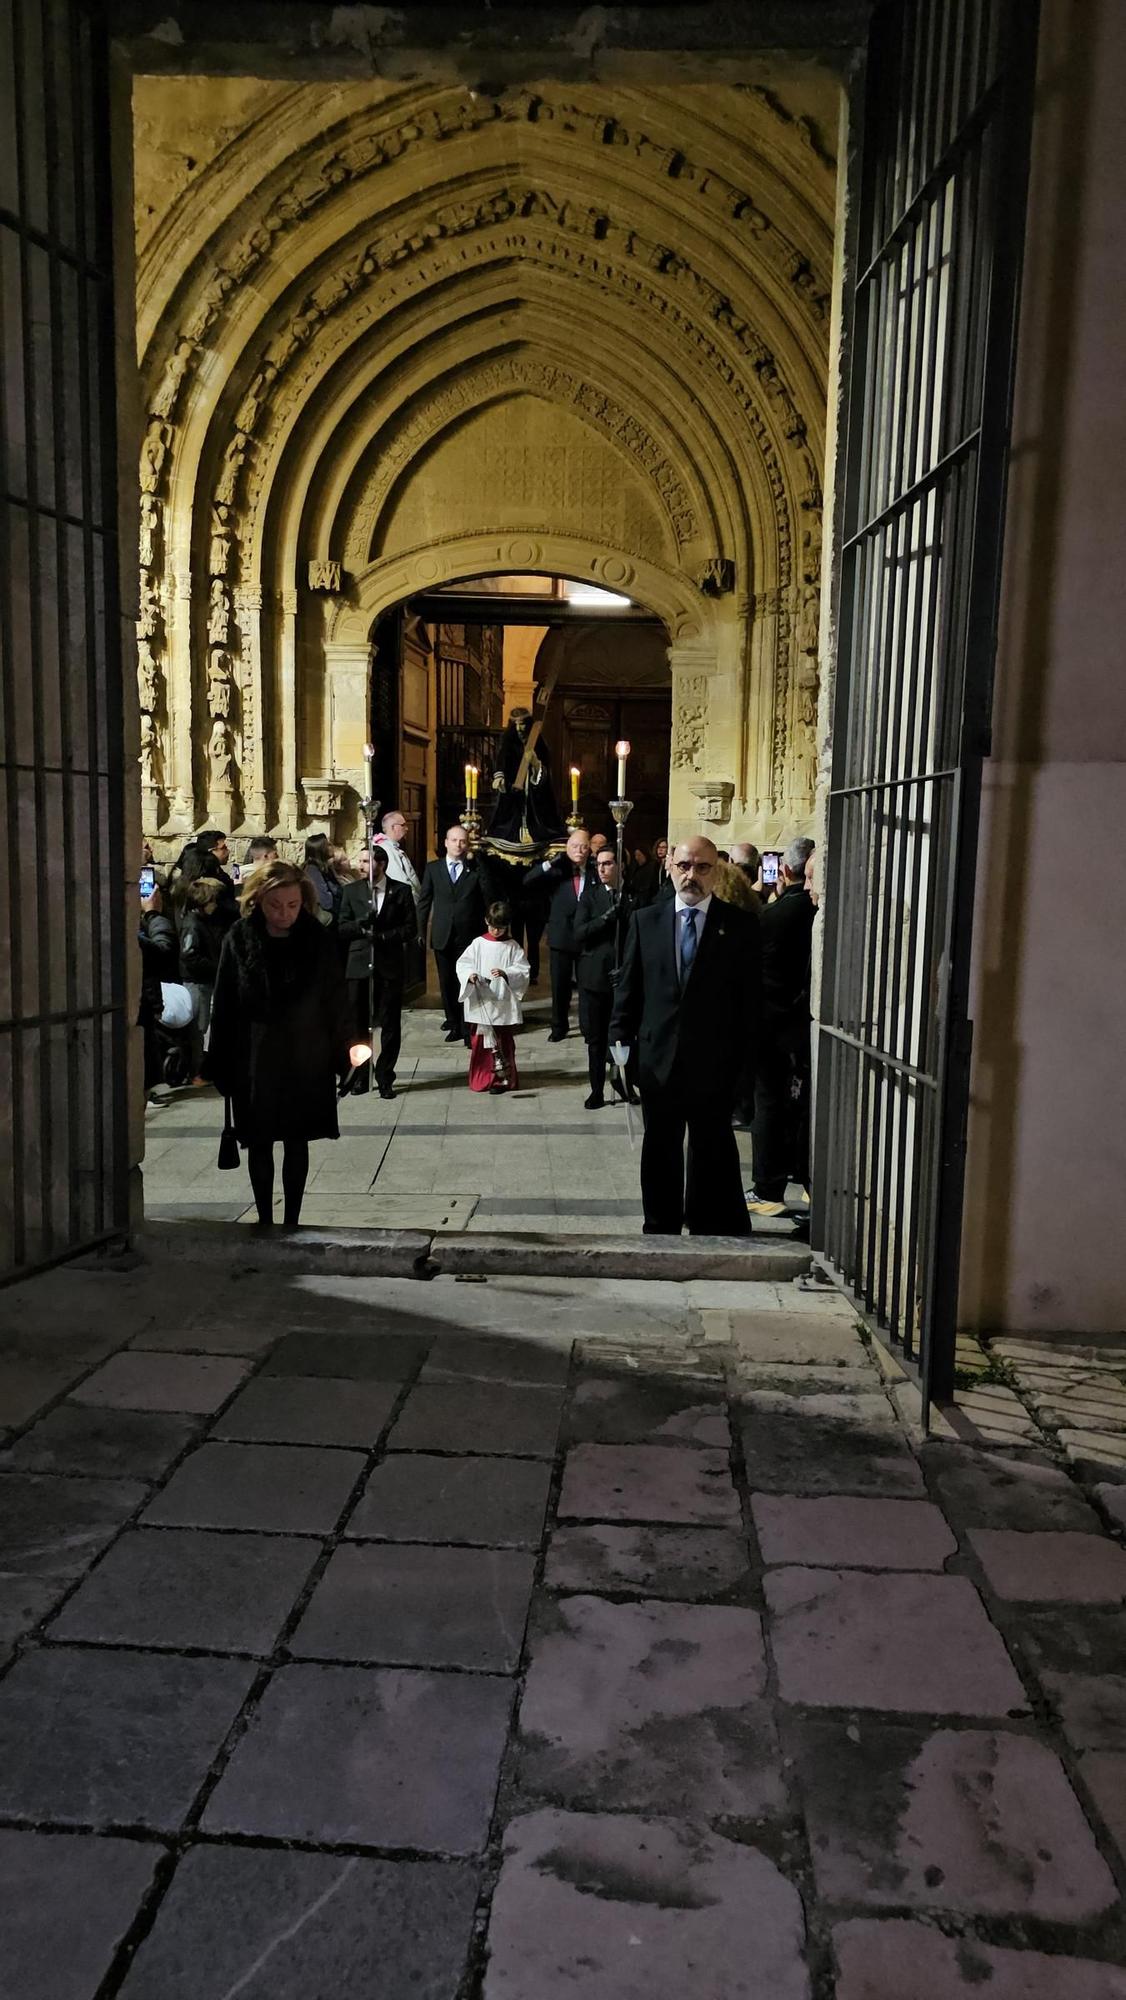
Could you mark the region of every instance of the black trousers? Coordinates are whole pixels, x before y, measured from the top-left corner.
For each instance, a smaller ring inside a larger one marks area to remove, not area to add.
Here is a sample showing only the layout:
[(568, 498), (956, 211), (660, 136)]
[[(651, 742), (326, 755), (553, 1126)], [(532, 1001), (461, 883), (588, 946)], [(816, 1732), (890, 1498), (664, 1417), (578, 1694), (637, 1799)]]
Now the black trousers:
[(759, 1046), (755, 1075), (753, 1141), (753, 1192), (764, 1201), (784, 1201), (791, 1178), (809, 1187), (809, 1111), (810, 1055), (808, 1033), (765, 1036)]
[[(351, 997), (354, 1040), (365, 1041), (374, 1027), (380, 1030), (380, 1050), (374, 1065), (376, 1085), (392, 1085), (402, 1040), (401, 1016), (403, 992), (403, 978), (383, 975), (376, 971), (373, 982), (374, 1022), (369, 1022), (368, 1008), (369, 986), (367, 978), (347, 980)], [(371, 1064), (366, 1064), (357, 1072), (353, 1085), (353, 1091), (360, 1095), (370, 1089)]]
[(645, 1232), (679, 1234), (685, 1223), (692, 1234), (741, 1235), (751, 1234), (737, 1143), (731, 1123), (732, 1103), (730, 1091), (704, 1096), (684, 1074), (676, 1070), (670, 1082), (661, 1088), (641, 1086), (644, 1130), (640, 1170)]
[(449, 1030), (464, 1035), (465, 1029), (463, 1010), (459, 998), (460, 982), (456, 973), (456, 965), (460, 952), (453, 946), (433, 949), (445, 1019)]
[[(609, 1054), (609, 1035), (614, 996), (612, 991), (604, 993), (579, 989), (579, 1024), (588, 1048), (588, 1071), (592, 1095), (604, 1095)], [(635, 1088), (637, 1079), (637, 1050), (633, 1049), (626, 1067), (626, 1083)], [(620, 1092), (621, 1080), (616, 1069), (612, 1073), (613, 1087)]]
[(551, 1031), (564, 1033), (568, 1030), (570, 1005), (575, 981), (576, 954), (571, 951), (562, 951), (552, 947), (550, 952), (551, 996)]

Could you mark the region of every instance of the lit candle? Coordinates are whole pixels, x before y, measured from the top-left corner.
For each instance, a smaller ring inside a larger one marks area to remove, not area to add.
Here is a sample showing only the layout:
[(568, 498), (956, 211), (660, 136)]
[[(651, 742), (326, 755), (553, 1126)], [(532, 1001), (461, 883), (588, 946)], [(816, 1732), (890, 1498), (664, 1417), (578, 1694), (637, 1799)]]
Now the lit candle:
[(467, 803), (472, 801), (473, 793), (472, 786), (473, 768), (470, 763), (466, 763), (465, 768), (465, 795)]
[(364, 745), (365, 779), (366, 788), (365, 795), (369, 799), (374, 796), (373, 792), (372, 771), (374, 756), (374, 745), (370, 741)]
[(470, 776), (471, 784), (470, 797), (475, 805), (478, 797), (478, 780), (479, 774), (478, 767), (470, 766)]
[(579, 788), (580, 772), (579, 767), (571, 766), (570, 771), (572, 810), (577, 810), (579, 799)]
[(615, 746), (615, 752), (618, 761), (617, 794), (618, 798), (624, 800), (626, 796), (626, 776), (627, 762), (630, 752), (631, 746), (628, 740), (623, 739), (618, 741)]

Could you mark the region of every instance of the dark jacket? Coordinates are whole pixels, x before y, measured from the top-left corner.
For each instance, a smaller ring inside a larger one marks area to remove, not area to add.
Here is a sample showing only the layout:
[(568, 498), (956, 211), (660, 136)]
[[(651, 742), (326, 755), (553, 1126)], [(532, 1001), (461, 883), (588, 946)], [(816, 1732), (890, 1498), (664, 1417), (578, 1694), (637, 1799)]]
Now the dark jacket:
[(628, 872), (628, 885), (636, 907), (644, 907), (656, 899), (662, 880), (662, 864), (653, 857), (641, 863), (635, 863)]
[(579, 902), (574, 925), (574, 941), (579, 954), (576, 969), (577, 984), (582, 991), (609, 994), (613, 989), (612, 971), (621, 962), (629, 921), (635, 906), (629, 890), (617, 895), (599, 881), (588, 886)]
[[(216, 858), (212, 850), (205, 854), (201, 855), (190, 879), (208, 878), (217, 881), (220, 886), (220, 895), (216, 912), (223, 934), (239, 919), (238, 895), (230, 878)], [(186, 869), (182, 880), (186, 882), (189, 878)]]
[(341, 896), (337, 933), (340, 941), (348, 944), (346, 975), (350, 980), (368, 977), (374, 949), (374, 968), (381, 978), (404, 980), (405, 946), (416, 939), (417, 925), (413, 893), (405, 883), (387, 880), (386, 893), (378, 917), (373, 920), (371, 888), (366, 879), (344, 885)]
[(163, 1010), (162, 983), (176, 982), (179, 978), (179, 949), (175, 927), (168, 916), (154, 912), (144, 912), (141, 917), (138, 932), (142, 963), (140, 1005), (138, 1015), (138, 1026), (158, 1022)]
[[(574, 925), (581, 898), (576, 896), (573, 882), (574, 866), (567, 854), (555, 858), (548, 869), (537, 863), (525, 875), (523, 885), (524, 897), (529, 904), (547, 897), (548, 916), (546, 929), (549, 947), (553, 950), (575, 953)], [(596, 879), (593, 869), (588, 862), (583, 893), (584, 897)]]
[(180, 953), (181, 975), (184, 980), (201, 985), (214, 985), (224, 938), (230, 926), (224, 923), (218, 907), (210, 915), (189, 905), (183, 913), (180, 931)]
[(225, 939), (214, 990), (209, 1048), (204, 1064), (205, 1073), (231, 1101), (236, 1132), (241, 1144), (338, 1137), (337, 1078), (348, 1070), (349, 1020), (346, 989), (335, 938), (303, 909), (287, 938), (271, 939), (257, 910), (234, 926)]
[(691, 970), (683, 987), (678, 978), (675, 949), (676, 900), (665, 900), (642, 909), (632, 919), (611, 1022), (610, 1039), (638, 1049), (639, 1081), (643, 1092), (667, 1086), (680, 1057), (679, 1076), (687, 1088), (703, 1095), (733, 1099), (757, 1031), (761, 1004), (761, 950), (759, 922), (752, 914), (712, 896)]
[(451, 950), (459, 954), (486, 929), (486, 907), (482, 881), (473, 862), (464, 863), (456, 885), (451, 881), (447, 860), (439, 858), (428, 863), (424, 871), (417, 909), (417, 925), (420, 936), (425, 940), (427, 921), (431, 919), (430, 943), (434, 950)]
[(760, 921), (761, 936), (764, 1026), (775, 1035), (790, 1027), (809, 1028), (812, 932), (817, 911), (802, 884), (787, 884), (777, 899), (764, 908)]

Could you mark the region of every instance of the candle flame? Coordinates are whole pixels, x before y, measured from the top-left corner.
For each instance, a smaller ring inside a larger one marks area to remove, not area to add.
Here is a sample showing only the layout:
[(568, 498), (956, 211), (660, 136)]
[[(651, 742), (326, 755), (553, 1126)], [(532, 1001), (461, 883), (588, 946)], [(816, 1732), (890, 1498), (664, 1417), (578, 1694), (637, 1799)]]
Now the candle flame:
[(615, 744), (615, 755), (621, 760), (629, 757), (631, 750), (631, 745), (628, 740), (622, 739)]
[(366, 761), (371, 761), (374, 757), (374, 744), (369, 742), (364, 745), (364, 757)]

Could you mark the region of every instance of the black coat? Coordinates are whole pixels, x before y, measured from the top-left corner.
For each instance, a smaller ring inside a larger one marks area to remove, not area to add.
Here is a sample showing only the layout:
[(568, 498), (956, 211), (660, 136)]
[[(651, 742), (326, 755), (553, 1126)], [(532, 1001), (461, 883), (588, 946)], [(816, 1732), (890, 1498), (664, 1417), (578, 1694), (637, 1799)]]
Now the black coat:
[(588, 886), (579, 900), (574, 927), (574, 941), (579, 954), (576, 969), (577, 984), (581, 991), (609, 994), (613, 989), (612, 973), (616, 963), (620, 963), (629, 922), (635, 906), (629, 891), (617, 896), (599, 881)]
[(239, 919), (238, 896), (230, 877), (216, 858), (213, 851), (209, 851), (206, 855), (202, 855), (190, 878), (186, 869), (182, 878), (185, 882), (190, 879), (209, 879), (217, 881), (220, 886), (220, 895), (216, 908), (221, 930), (224, 934)]
[(225, 939), (214, 990), (209, 1048), (204, 1065), (206, 1074), (232, 1102), (234, 1125), (240, 1144), (338, 1137), (337, 1078), (348, 1070), (349, 1018), (346, 989), (335, 937), (303, 909), (287, 938), (272, 940), (258, 911), (236, 923)]
[(474, 863), (463, 863), (461, 873), (456, 884), (451, 881), (447, 860), (440, 858), (429, 862), (424, 870), (417, 910), (418, 932), (425, 941), (427, 921), (431, 919), (430, 943), (434, 951), (451, 950), (459, 955), (486, 927), (486, 903), (481, 879)]
[(175, 928), (170, 918), (160, 913), (144, 912), (141, 917), (138, 933), (142, 964), (140, 1005), (137, 1025), (145, 1025), (159, 1021), (163, 1008), (162, 983), (173, 983), (179, 980), (179, 948)]
[(808, 1026), (810, 1005), (812, 932), (816, 914), (815, 906), (801, 884), (787, 884), (777, 899), (766, 906), (760, 917), (764, 1022), (775, 1033), (789, 1025)]
[(637, 912), (631, 924), (611, 1022), (610, 1039), (638, 1049), (641, 1091), (667, 1086), (680, 1056), (680, 1077), (691, 1091), (733, 1098), (757, 1031), (761, 1004), (761, 948), (758, 922), (752, 914), (712, 896), (694, 962), (683, 988), (678, 978), (675, 950), (676, 900), (658, 902)]
[(224, 938), (230, 926), (224, 923), (218, 907), (210, 915), (189, 905), (182, 916), (180, 934), (180, 965), (183, 979), (199, 985), (214, 985)]
[(402, 981), (405, 973), (405, 947), (417, 937), (417, 923), (413, 893), (406, 884), (388, 878), (382, 907), (377, 917), (372, 916), (372, 893), (368, 881), (362, 880), (345, 885), (341, 896), (337, 929), (338, 939), (348, 945), (346, 975), (350, 980), (368, 977), (374, 950), (374, 968), (381, 978)]
[[(550, 949), (574, 954), (577, 948), (574, 933), (577, 912), (582, 898), (576, 897), (573, 882), (574, 866), (567, 854), (555, 858), (548, 869), (537, 863), (525, 874), (523, 886), (525, 902), (529, 905), (547, 898), (547, 938)], [(593, 868), (588, 861), (583, 896), (587, 895), (596, 878)]]

